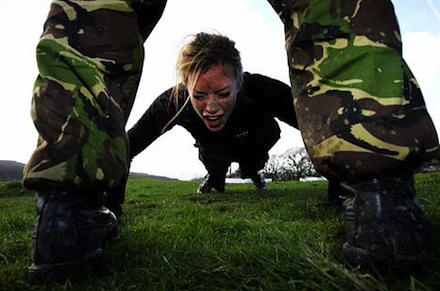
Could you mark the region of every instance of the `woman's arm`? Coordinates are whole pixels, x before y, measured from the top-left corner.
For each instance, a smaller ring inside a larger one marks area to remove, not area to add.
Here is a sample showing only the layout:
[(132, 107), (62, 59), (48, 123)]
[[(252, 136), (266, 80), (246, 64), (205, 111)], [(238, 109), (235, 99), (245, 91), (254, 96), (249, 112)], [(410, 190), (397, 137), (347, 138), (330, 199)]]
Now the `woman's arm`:
[[(174, 98), (172, 87), (157, 97), (143, 115), (132, 128), (128, 130), (128, 134), (130, 143), (130, 159), (137, 155), (150, 145), (153, 142), (166, 131), (170, 130), (177, 122), (174, 120), (170, 122), (175, 116), (178, 109), (175, 105), (175, 102), (171, 102), (170, 98)], [(186, 90), (179, 90), (179, 97), (184, 97), (181, 95), (185, 94)], [(183, 105), (179, 101), (179, 108)]]

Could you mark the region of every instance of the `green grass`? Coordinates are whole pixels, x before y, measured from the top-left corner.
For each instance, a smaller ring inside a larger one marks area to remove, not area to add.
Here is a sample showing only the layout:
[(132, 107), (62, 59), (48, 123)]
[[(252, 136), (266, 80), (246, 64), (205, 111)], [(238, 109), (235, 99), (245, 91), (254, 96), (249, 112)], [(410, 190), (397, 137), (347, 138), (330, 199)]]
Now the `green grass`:
[(346, 268), (342, 260), (342, 244), (344, 240), (344, 225), (342, 212), (320, 208), (315, 205), (326, 196), (326, 182), (269, 182), (269, 191), (255, 192), (249, 184), (228, 184), (225, 194), (212, 193), (207, 195), (194, 194), (199, 182), (175, 181), (164, 181), (138, 178), (129, 180), (123, 218), (121, 222), (123, 236), (119, 244), (107, 247), (104, 258), (105, 272), (78, 282), (71, 281), (59, 282), (38, 282), (27, 275), (27, 268), (30, 263), (30, 239), (35, 217), (33, 193), (22, 189), (18, 182), (0, 182), (0, 290), (227, 290), (440, 290), (440, 284), (440, 228), (439, 197), (440, 173), (416, 175), (417, 198), (423, 206), (433, 225), (433, 247), (431, 252), (432, 264), (404, 276), (384, 275), (373, 271)]

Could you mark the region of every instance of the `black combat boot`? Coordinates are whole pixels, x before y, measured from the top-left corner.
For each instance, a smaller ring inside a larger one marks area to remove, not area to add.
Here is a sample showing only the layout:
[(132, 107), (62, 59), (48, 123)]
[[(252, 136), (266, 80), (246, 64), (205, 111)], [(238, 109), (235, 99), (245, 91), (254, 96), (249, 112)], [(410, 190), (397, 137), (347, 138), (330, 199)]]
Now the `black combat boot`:
[(115, 187), (114, 188), (103, 193), (104, 199), (104, 206), (110, 210), (117, 218), (120, 222), (123, 212), (123, 210), (122, 205), (125, 199), (125, 184)]
[(32, 238), (31, 253), (33, 263), (29, 268), (29, 274), (44, 277), (52, 273), (62, 276), (89, 269), (102, 256), (104, 247), (107, 242), (116, 242), (120, 237), (119, 226), (115, 215), (100, 203), (90, 201), (90, 197), (83, 196), (77, 193), (72, 193), (54, 191), (50, 192), (37, 192), (36, 197), (36, 208), (38, 216)]
[(318, 205), (319, 207), (330, 208), (338, 209), (342, 209), (342, 205), (345, 199), (347, 199), (348, 198), (343, 195), (343, 190), (339, 181), (334, 179), (329, 179), (328, 181), (327, 196), (325, 200), (326, 201), (319, 202)]
[(407, 178), (382, 178), (347, 186), (347, 189), (354, 193), (354, 197), (344, 201), (345, 213), (346, 243), (342, 246), (345, 260), (352, 266), (397, 267), (404, 267), (422, 264), (427, 257), (427, 253), (430, 241), (431, 226), (423, 211), (415, 199), (415, 191), (412, 175)]
[(225, 177), (221, 178), (212, 176), (209, 174), (207, 174), (204, 179), (202, 183), (198, 186), (197, 193), (202, 194), (209, 193), (212, 189), (213, 187), (217, 192), (221, 193), (224, 193), (225, 189)]
[(256, 173), (250, 177), (253, 182), (254, 185), (256, 190), (267, 190), (267, 185), (264, 176), (257, 173)]

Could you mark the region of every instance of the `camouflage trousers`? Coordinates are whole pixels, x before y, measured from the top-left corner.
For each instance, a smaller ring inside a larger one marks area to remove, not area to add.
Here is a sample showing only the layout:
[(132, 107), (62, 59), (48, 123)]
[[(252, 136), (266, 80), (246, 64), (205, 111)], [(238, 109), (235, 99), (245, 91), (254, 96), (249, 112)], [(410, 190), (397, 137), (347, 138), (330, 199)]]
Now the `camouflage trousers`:
[(301, 133), (308, 152), (317, 170), (327, 176), (350, 181), (381, 176), (393, 176), (412, 171), (424, 162), (431, 161), (438, 162), (439, 148), (437, 133), (426, 109), (422, 94), (416, 80), (402, 57), (402, 47), (399, 28), (392, 3), (388, 0), (349, 0), (345, 1), (323, 0), (268, 0), (283, 22), (294, 104)]
[(105, 191), (119, 185), (124, 185), (129, 170), (128, 143), (125, 127), (134, 100), (141, 75), (144, 55), (143, 43), (159, 20), (166, 4), (166, 0), (133, 0), (129, 1), (113, 0), (93, 0), (89, 1), (60, 0), (52, 2), (36, 52), (39, 74), (34, 87), (31, 109), (32, 118), (39, 135), (37, 147), (26, 166), (24, 171), (23, 184), (27, 189), (42, 190), (62, 188), (64, 190), (73, 189), (87, 191)]

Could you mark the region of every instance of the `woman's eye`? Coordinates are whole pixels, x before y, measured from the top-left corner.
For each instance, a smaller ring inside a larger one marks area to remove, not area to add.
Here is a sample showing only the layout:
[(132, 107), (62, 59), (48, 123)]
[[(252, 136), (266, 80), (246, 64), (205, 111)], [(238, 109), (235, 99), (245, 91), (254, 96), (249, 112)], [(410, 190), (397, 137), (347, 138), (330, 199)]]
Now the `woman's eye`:
[(230, 92), (229, 91), (227, 92), (223, 92), (216, 94), (221, 98), (226, 98), (230, 96)]
[(197, 100), (199, 100), (203, 99), (205, 95), (193, 95), (193, 98)]

